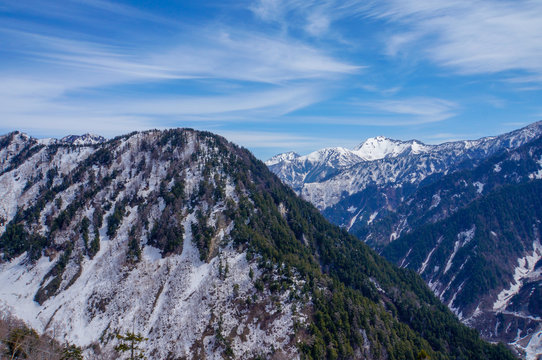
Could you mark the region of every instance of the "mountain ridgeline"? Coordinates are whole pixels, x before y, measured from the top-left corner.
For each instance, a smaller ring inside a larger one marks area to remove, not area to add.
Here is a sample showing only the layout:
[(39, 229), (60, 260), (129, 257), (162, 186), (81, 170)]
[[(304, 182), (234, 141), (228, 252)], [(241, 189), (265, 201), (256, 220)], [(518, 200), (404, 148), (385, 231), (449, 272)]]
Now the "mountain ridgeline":
[[(300, 187), (290, 183), (301, 195), (319, 207), (325, 217), (352, 233), (397, 265), (414, 270), (421, 275), (436, 295), (465, 323), (480, 330), (485, 338), (509, 343), (528, 359), (535, 359), (542, 354), (542, 328), (540, 296), (542, 247), (540, 241), (542, 178), (542, 123), (538, 122), (504, 135), (476, 140), (421, 147), (415, 153), (406, 145), (401, 153), (391, 151), (383, 152), (379, 159), (366, 160), (342, 168), (332, 164), (327, 172), (335, 174), (315, 182), (306, 182)], [(279, 176), (303, 156), (267, 163)], [(306, 156), (316, 162), (314, 154)], [(321, 169), (326, 160), (316, 166)], [(390, 149), (398, 148), (395, 141)]]
[(410, 359), (511, 359), (515, 357), (502, 345), (492, 345), (481, 340), (476, 331), (463, 326), (414, 271), (394, 266), (346, 231), (327, 222), (317, 209), (300, 198), (247, 151), (213, 134), (186, 129), (136, 133), (93, 144), (44, 143), (17, 132), (0, 137), (0, 253), (0, 283), (11, 285), (0, 289), (0, 306), (38, 330), (81, 347), (86, 358), (118, 358), (118, 335), (132, 330), (146, 338), (140, 345), (146, 357), (163, 359), (195, 358)]

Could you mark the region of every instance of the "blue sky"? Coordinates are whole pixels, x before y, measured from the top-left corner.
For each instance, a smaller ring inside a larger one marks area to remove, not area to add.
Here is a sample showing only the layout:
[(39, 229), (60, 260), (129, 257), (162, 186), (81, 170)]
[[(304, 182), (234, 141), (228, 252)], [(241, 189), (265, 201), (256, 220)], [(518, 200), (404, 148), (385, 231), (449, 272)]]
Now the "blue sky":
[(20, 1), (7, 0), (0, 4), (0, 132), (22, 130), (36, 137), (54, 137), (91, 132), (109, 137), (133, 131), (153, 128), (190, 127), (219, 133), (253, 151), (261, 160), (288, 149), (304, 153), (326, 146), (354, 146), (368, 137), (382, 135), (403, 140), (415, 138), (430, 144), (502, 133), (542, 119), (542, 1), (472, 0), (439, 1), (433, 0), (327, 0), (183, 1), (108, 1), (104, 0)]

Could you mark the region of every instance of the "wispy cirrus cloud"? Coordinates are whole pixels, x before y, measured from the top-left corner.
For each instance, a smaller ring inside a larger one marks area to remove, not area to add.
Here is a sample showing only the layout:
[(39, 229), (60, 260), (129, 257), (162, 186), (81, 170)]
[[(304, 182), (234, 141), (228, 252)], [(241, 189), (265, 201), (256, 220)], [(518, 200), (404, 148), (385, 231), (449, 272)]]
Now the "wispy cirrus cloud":
[(290, 17), (302, 18), (290, 26), (301, 26), (310, 34), (321, 35), (329, 31), (332, 24), (346, 18), (371, 19), (384, 21), (386, 25), (383, 35), (385, 53), (394, 56), (401, 53), (428, 59), (439, 65), (464, 75), (487, 74), (510, 71), (522, 71), (531, 76), (517, 76), (518, 80), (528, 82), (539, 82), (542, 77), (542, 33), (542, 2), (534, 0), (519, 1), (509, 0), (492, 1), (488, 0), (435, 1), (429, 0), (340, 1), (336, 0), (315, 1), (257, 0), (251, 7), (255, 15), (266, 21), (287, 22)]
[(372, 101), (362, 101), (355, 103), (358, 107), (361, 113), (366, 115), (360, 117), (362, 118), (367, 117), (377, 125), (381, 126), (408, 125), (429, 123), (443, 121), (456, 115), (459, 109), (459, 104), (444, 99), (429, 97), (413, 97), (409, 98), (392, 99)]
[(433, 117), (439, 119), (443, 117), (451, 116), (456, 109), (458, 105), (452, 102), (438, 98), (422, 97), (416, 97), (414, 98), (396, 100), (384, 100), (364, 103), (364, 106), (384, 112), (425, 117)]
[(156, 52), (143, 49), (80, 41), (65, 38), (0, 28), (0, 32), (7, 34), (25, 44), (25, 48), (18, 45), (16, 51), (40, 61), (69, 67), (76, 70), (83, 69), (103, 73), (120, 75), (119, 81), (126, 81), (125, 75), (134, 79), (187, 79), (194, 78), (223, 79), (269, 83), (277, 83), (294, 80), (324, 78), (336, 75), (358, 72), (362, 67), (337, 60), (315, 48), (287, 38), (281, 38), (223, 29), (201, 29), (197, 38), (182, 39), (176, 43), (169, 44)]
[[(359, 143), (359, 139), (351, 140), (353, 139), (315, 136), (309, 136), (286, 132), (258, 131), (231, 131), (217, 130), (216, 132), (231, 141), (237, 143), (242, 144), (251, 148), (260, 149), (294, 149), (301, 154), (311, 152), (316, 148), (339, 146), (349, 146), (353, 147)], [(270, 153), (270, 156), (277, 153)]]
[[(482, 114), (492, 121), (517, 113), (518, 106), (530, 105), (522, 114), (539, 111), (537, 95), (542, 83), (542, 67), (540, 63), (540, 4), (534, 1), (482, 0), (448, 2), (424, 0), (247, 0), (233, 4), (220, 2), (148, 2), (97, 0), (66, 0), (62, 2), (27, 0), (0, 3), (0, 129), (22, 129), (33, 134), (63, 135), (90, 130), (110, 136), (137, 129), (186, 126), (245, 134), (236, 138), (244, 145), (259, 149), (320, 148), (322, 144), (341, 145), (343, 133), (356, 133), (356, 142), (367, 132), (374, 134), (431, 132), (454, 134), (460, 127), (443, 129), (452, 123)], [(520, 98), (510, 91), (531, 90)], [(329, 144), (328, 136), (336, 137), (337, 143)]]
[(327, 33), (334, 22), (340, 19), (358, 16), (367, 9), (367, 5), (364, 1), (348, 0), (343, 1), (333, 0), (320, 1), (312, 0), (301, 1), (297, 0), (256, 0), (249, 7), (255, 15), (264, 21), (280, 23), (285, 27), (298, 27), (302, 28), (308, 33), (313, 36), (320, 36)]
[(400, 25), (391, 39), (388, 51), (393, 54), (402, 51), (413, 52), (421, 50), (422, 55), (442, 66), (452, 69), (461, 74), (487, 74), (510, 71), (523, 71), (528, 74), (536, 74), (539, 81), (542, 71), (542, 64), (539, 60), (542, 56), (542, 3), (538, 1), (511, 1), (465, 0), (446, 2), (422, 0), (391, 0), (382, 2), (374, 2), (367, 16), (383, 19)]
[[(29, 30), (0, 29), (0, 33), (10, 40), (2, 50), (21, 59), (0, 71), (4, 86), (0, 91), (0, 115), (9, 122), (27, 130), (40, 129), (44, 120), (54, 118), (66, 131), (75, 132), (80, 126), (65, 119), (83, 118), (91, 121), (96, 131), (106, 134), (132, 122), (136, 128), (161, 126), (164, 119), (226, 123), (233, 121), (251, 121), (283, 115), (320, 101), (326, 97), (324, 89), (329, 89), (329, 83), (345, 75), (359, 72), (362, 67), (339, 60), (319, 49), (284, 35), (271, 35), (214, 24), (196, 29), (188, 28), (173, 40), (150, 47), (132, 43), (119, 44), (102, 38), (86, 40), (52, 31), (47, 35)], [(122, 12), (135, 17), (141, 17), (134, 9), (111, 6), (114, 13)], [(160, 86), (177, 89), (173, 92), (152, 90)], [(97, 1), (92, 3), (109, 10), (109, 3)], [(130, 87), (130, 92), (113, 90), (120, 87)]]

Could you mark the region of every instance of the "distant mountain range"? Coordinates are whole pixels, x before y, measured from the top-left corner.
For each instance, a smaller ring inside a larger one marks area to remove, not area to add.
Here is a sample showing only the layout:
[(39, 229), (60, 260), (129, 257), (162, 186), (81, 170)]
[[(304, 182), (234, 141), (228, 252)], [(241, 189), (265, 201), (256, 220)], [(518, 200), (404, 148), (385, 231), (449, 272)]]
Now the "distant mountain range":
[[(82, 135), (68, 135), (60, 139), (50, 138), (35, 139), (39, 144), (44, 145), (66, 144), (73, 145), (94, 145), (102, 143), (106, 141), (107, 139), (101, 136), (87, 133)], [(24, 135), (28, 137), (25, 133)]]
[(542, 252), (540, 234), (542, 189), (540, 184), (542, 176), (542, 121), (503, 135), (475, 140), (429, 145), (416, 141), (402, 142), (381, 137), (369, 139), (353, 150), (338, 148), (320, 150), (305, 156), (277, 156), (266, 162), (271, 170), (303, 197), (317, 206), (328, 219), (354, 234), (400, 266), (410, 268), (420, 273), (435, 293), (465, 322), (481, 330), (486, 338), (512, 343), (530, 360), (542, 353), (542, 325), (540, 297), (538, 291)]
[(393, 209), (403, 197), (414, 191), (420, 183), (430, 176), (434, 178), (458, 169), (472, 167), (480, 161), (501, 150), (518, 147), (542, 134), (542, 122), (537, 122), (522, 129), (499, 136), (472, 140), (445, 143), (438, 145), (426, 145), (416, 140), (404, 141), (393, 140), (383, 137), (370, 138), (352, 150), (340, 147), (332, 148), (325, 148), (303, 156), (292, 153), (279, 154), (265, 162), (272, 172), (304, 198), (310, 201), (321, 210), (333, 208), (333, 213), (341, 216), (342, 220), (333, 222), (349, 227), (360, 221), (367, 222), (380, 205), (364, 208), (360, 208), (356, 198), (363, 190), (369, 191), (373, 188), (379, 189), (379, 193), (391, 192), (388, 197), (378, 196), (373, 200), (385, 204)]

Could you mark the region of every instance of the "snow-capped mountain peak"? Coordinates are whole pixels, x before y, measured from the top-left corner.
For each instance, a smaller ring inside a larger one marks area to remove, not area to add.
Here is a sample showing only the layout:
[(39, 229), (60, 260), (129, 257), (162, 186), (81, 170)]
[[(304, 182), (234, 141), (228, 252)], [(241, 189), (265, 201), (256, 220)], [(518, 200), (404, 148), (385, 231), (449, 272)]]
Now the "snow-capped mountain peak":
[(278, 154), (274, 156), (265, 162), (266, 165), (269, 166), (277, 164), (283, 161), (291, 161), (301, 156), (295, 152), (292, 151), (284, 153)]
[(394, 140), (383, 136), (376, 136), (378, 137), (369, 138), (353, 150), (354, 153), (366, 161), (371, 161), (381, 159), (387, 157), (394, 157), (399, 155), (409, 149), (414, 153), (418, 153), (427, 151), (428, 147), (422, 143), (415, 140), (408, 141), (406, 142), (398, 140)]
[(299, 157), (299, 160), (303, 161), (307, 161), (313, 163), (331, 163), (335, 164), (339, 166), (347, 166), (359, 162), (360, 159), (348, 149), (341, 147), (330, 147), (328, 148), (324, 148), (313, 152), (307, 155)]
[(67, 143), (74, 145), (93, 145), (101, 143), (106, 141), (107, 140), (103, 137), (98, 135), (88, 133), (81, 135), (70, 135), (66, 136), (61, 139), (60, 138), (60, 142)]

